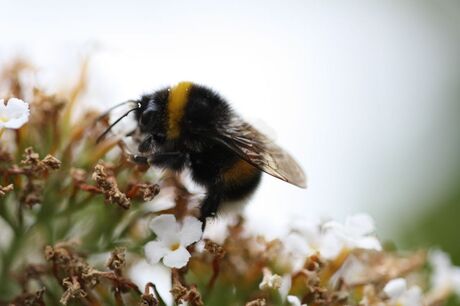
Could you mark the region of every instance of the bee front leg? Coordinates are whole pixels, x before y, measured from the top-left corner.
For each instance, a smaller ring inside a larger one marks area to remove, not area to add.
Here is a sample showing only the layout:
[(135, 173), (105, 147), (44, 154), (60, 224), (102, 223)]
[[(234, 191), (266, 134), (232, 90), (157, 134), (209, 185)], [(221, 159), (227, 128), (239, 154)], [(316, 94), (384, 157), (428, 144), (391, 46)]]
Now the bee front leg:
[(151, 155), (146, 156), (142, 155), (132, 155), (131, 158), (132, 161), (138, 164), (145, 165), (151, 165), (168, 168), (172, 170), (181, 170), (184, 166), (187, 160), (187, 155), (181, 152), (158, 152)]
[(166, 168), (177, 171), (182, 170), (186, 163), (187, 159), (187, 154), (178, 151), (174, 152), (157, 152), (148, 157), (148, 164)]
[(129, 159), (133, 162), (137, 164), (144, 165), (149, 165), (148, 161), (148, 157), (139, 155), (129, 155)]
[(222, 197), (222, 192), (220, 187), (216, 186), (211, 186), (208, 190), (207, 194), (201, 205), (200, 210), (200, 220), (202, 223), (202, 229), (204, 230), (206, 225), (206, 221), (208, 217), (212, 218), (216, 216), (217, 212), (218, 209), (221, 203)]

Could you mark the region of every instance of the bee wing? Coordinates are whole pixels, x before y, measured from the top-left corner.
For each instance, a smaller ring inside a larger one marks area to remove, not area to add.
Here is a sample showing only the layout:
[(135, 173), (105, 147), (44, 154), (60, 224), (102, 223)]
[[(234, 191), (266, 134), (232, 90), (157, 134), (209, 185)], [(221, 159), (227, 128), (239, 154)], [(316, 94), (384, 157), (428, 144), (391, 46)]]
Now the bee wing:
[(259, 169), (275, 177), (302, 188), (306, 188), (306, 178), (304, 172), (295, 160), (285, 151), (266, 136), (249, 124), (235, 115), (228, 124), (222, 126), (218, 134), (214, 139), (223, 144), (236, 153), (243, 159)]

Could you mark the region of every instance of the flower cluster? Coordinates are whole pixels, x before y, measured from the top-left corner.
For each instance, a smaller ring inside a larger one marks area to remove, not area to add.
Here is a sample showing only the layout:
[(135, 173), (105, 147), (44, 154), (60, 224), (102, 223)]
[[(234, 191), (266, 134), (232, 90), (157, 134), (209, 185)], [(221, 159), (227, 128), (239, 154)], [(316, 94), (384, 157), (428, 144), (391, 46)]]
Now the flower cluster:
[(19, 82), (4, 82), (15, 86), (5, 95), (23, 98), (22, 92), (30, 92), (30, 105), (15, 98), (0, 102), (0, 130), (17, 129), (14, 133), (6, 133), (0, 143), (0, 232), (0, 305), (166, 305), (214, 306), (233, 305), (335, 305), (440, 306), (454, 294), (460, 295), (460, 269), (452, 264), (448, 255), (438, 250), (411, 252), (401, 252), (385, 249), (377, 238), (373, 218), (364, 214), (352, 215), (342, 222), (301, 219), (293, 223), (286, 236), (271, 240), (251, 232), (244, 218), (237, 218), (229, 225), (222, 223), (223, 235), (212, 240), (207, 232), (203, 239), (202, 224), (196, 217), (197, 192), (186, 188), (182, 177), (172, 173), (162, 175), (131, 163), (125, 154), (125, 146), (116, 139), (108, 139), (96, 144), (95, 139), (108, 127), (108, 121), (103, 119), (94, 124), (97, 113), (80, 108), (81, 118), (72, 112), (85, 89), (85, 64), (79, 82), (66, 94), (48, 95), (38, 88), (31, 90)]

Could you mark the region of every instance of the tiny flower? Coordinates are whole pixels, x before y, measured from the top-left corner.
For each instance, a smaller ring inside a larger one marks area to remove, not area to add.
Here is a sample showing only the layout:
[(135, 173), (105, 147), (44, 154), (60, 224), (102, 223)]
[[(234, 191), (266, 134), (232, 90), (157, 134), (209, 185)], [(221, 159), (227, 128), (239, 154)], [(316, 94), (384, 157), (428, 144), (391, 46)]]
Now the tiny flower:
[(391, 299), (400, 297), (407, 289), (407, 287), (406, 280), (402, 278), (398, 278), (390, 281), (386, 284), (383, 290), (386, 295)]
[(301, 302), (299, 298), (297, 296), (289, 295), (288, 297), (287, 295), (287, 300), (290, 305), (297, 306), (307, 306), (307, 304), (301, 304)]
[(389, 305), (408, 306), (423, 306), (422, 299), (422, 293), (421, 289), (417, 286), (413, 286), (408, 289), (406, 280), (402, 278), (398, 278), (390, 281), (386, 284), (383, 290), (385, 294), (389, 297), (390, 301)]
[(440, 289), (453, 290), (456, 294), (460, 296), (460, 267), (456, 267), (452, 265), (449, 255), (439, 250), (435, 250), (429, 253), (429, 261), (433, 269), (433, 273), (431, 279), (432, 287), (435, 289)]
[(371, 249), (380, 251), (382, 248), (380, 243), (376, 237), (372, 236), (375, 230), (374, 220), (369, 215), (363, 214), (357, 214), (347, 218), (344, 224), (333, 221), (327, 222), (324, 226), (327, 232), (334, 235), (343, 242), (344, 246), (352, 249), (354, 248)]
[(346, 259), (341, 266), (334, 275), (330, 279), (331, 283), (335, 286), (341, 281), (348, 285), (358, 284), (364, 282), (361, 280), (365, 279), (368, 272), (364, 263), (359, 260), (356, 256), (350, 254)]
[(309, 256), (318, 253), (325, 259), (334, 259), (339, 254), (342, 249), (343, 245), (342, 241), (335, 235), (322, 229), (320, 219), (310, 219), (299, 222), (294, 222), (292, 228), (294, 232), (289, 234), (284, 241), (289, 253), (299, 255), (301, 259), (300, 265), (303, 265), (305, 256)]
[(144, 249), (147, 260), (152, 264), (157, 264), (163, 257), (163, 263), (170, 268), (180, 268), (186, 265), (191, 255), (187, 250), (186, 247), (197, 241), (201, 238), (202, 234), (201, 228), (202, 224), (199, 220), (194, 217), (189, 216), (185, 217), (182, 225), (177, 222), (175, 216), (170, 214), (166, 214), (155, 217), (151, 222), (150, 225), (151, 230), (157, 235), (157, 239), (146, 244)]
[(281, 288), (282, 280), (281, 276), (272, 273), (269, 269), (265, 268), (263, 270), (263, 277), (262, 281), (259, 285), (259, 288), (263, 290), (268, 289), (277, 289)]
[(16, 98), (12, 98), (7, 101), (9, 102), (5, 106), (4, 100), (0, 98), (0, 129), (3, 128), (18, 129), (28, 121), (29, 115), (29, 105), (23, 101)]

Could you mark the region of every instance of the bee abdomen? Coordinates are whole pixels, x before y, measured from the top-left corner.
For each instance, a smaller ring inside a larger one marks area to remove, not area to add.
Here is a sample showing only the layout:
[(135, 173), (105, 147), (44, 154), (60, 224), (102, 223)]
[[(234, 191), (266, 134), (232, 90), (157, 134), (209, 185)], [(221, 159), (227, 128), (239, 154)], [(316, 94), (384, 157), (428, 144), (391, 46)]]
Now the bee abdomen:
[(224, 184), (224, 198), (227, 200), (238, 200), (243, 198), (247, 196), (255, 190), (259, 183), (261, 178), (261, 171), (244, 160), (238, 159), (233, 165), (225, 170), (222, 175), (222, 179)]

